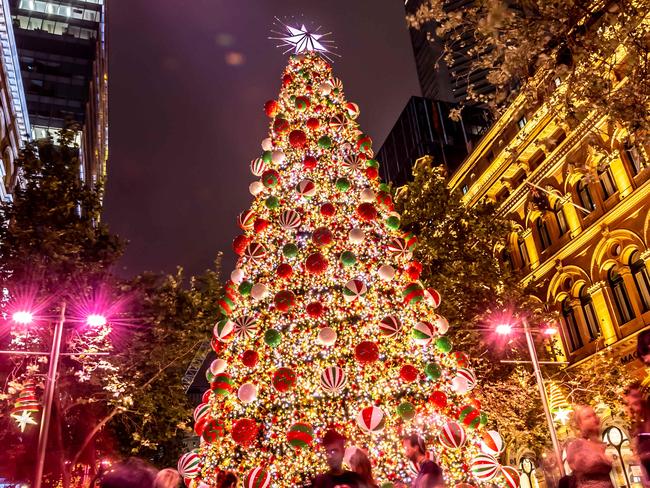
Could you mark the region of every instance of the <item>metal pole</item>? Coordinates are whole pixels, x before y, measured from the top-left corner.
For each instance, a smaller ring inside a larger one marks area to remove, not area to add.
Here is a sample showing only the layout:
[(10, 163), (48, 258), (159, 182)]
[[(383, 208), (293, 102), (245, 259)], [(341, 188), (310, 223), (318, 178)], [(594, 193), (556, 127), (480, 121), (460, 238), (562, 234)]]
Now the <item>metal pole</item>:
[(544, 411), (557, 463), (560, 471), (560, 475), (564, 477), (565, 473), (561, 451), (549, 406), (543, 379), (534, 343), (532, 334), (526, 319), (522, 319), (523, 324), (530, 356)]
[(56, 322), (50, 356), (49, 369), (46, 384), (39, 436), (38, 444), (36, 470), (33, 488), (41, 488), (48, 438), (51, 417), (51, 413), (56, 385), (57, 379), (59, 358), (65, 317), (66, 301), (61, 304), (60, 319)]

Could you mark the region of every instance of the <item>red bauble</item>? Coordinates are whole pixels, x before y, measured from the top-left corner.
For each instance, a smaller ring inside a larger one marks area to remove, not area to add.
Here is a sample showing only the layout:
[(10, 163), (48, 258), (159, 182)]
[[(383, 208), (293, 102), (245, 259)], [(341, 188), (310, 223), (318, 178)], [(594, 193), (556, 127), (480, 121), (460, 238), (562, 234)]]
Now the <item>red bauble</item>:
[(261, 218), (257, 218), (254, 223), (254, 226), (253, 226), (255, 233), (261, 233), (265, 231), (269, 224), (269, 221), (265, 219)]
[(278, 118), (274, 120), (273, 128), (274, 132), (279, 133), (277, 134), (282, 134), (288, 131), (290, 127), (289, 123), (286, 119)]
[(471, 398), (469, 401), (469, 403), (477, 409), (480, 410), (481, 408), (481, 401), (475, 398)]
[(273, 100), (270, 100), (265, 103), (264, 108), (265, 112), (268, 117), (273, 117), (277, 114), (279, 109), (279, 105), (277, 101)]
[(363, 341), (356, 346), (355, 351), (355, 357), (360, 363), (365, 364), (369, 364), (374, 362), (378, 360), (379, 356), (379, 349), (376, 343), (369, 341)]
[(285, 392), (291, 389), (296, 385), (297, 379), (296, 373), (292, 369), (288, 368), (280, 368), (273, 373), (272, 383), (275, 389), (279, 392)]
[(315, 118), (309, 118), (306, 123), (307, 127), (311, 130), (315, 130), (319, 128), (320, 123), (319, 119)]
[(376, 200), (379, 205), (389, 211), (394, 211), (394, 204), (391, 196), (388, 192), (381, 191), (377, 193)]
[(328, 202), (321, 205), (320, 210), (321, 215), (328, 217), (332, 216), (336, 213), (336, 209), (334, 205)]
[(255, 421), (251, 419), (244, 418), (236, 421), (233, 426), (231, 436), (236, 443), (245, 447), (249, 446), (256, 438), (258, 431), (258, 426)]
[(238, 235), (233, 241), (232, 245), (234, 252), (238, 255), (243, 255), (244, 251), (252, 239), (244, 235)]
[(417, 379), (419, 374), (417, 368), (410, 364), (408, 364), (403, 366), (400, 370), (400, 378), (405, 381), (410, 383)]
[(362, 220), (369, 221), (375, 220), (377, 217), (377, 211), (375, 207), (372, 203), (365, 202), (360, 204), (357, 208), (357, 214)]
[(287, 86), (293, 82), (293, 77), (289, 74), (285, 74), (282, 79), (283, 86)]
[(209, 403), (209, 402), (213, 396), (213, 391), (209, 389), (207, 390), (206, 390), (202, 396), (202, 403)]
[(306, 146), (307, 142), (307, 138), (305, 133), (301, 130), (295, 129), (297, 130), (292, 130), (289, 134), (289, 141), (290, 145), (294, 148), (302, 148)]
[(365, 170), (365, 172), (366, 176), (370, 179), (374, 179), (378, 178), (379, 174), (377, 168), (371, 167), (367, 167)]
[(254, 367), (257, 363), (259, 359), (259, 355), (257, 351), (251, 350), (247, 350), (242, 353), (241, 360), (244, 365), (250, 368)]
[(326, 258), (320, 253), (314, 253), (307, 258), (305, 262), (305, 267), (309, 273), (317, 275), (321, 274), (325, 272), (328, 266), (328, 262)]
[(315, 156), (308, 155), (304, 157), (303, 162), (304, 167), (309, 170), (314, 169), (317, 165), (318, 161)]
[(295, 297), (294, 293), (288, 290), (281, 290), (275, 295), (274, 300), (275, 305), (278, 310), (282, 312), (286, 312), (295, 305)]
[(445, 393), (437, 390), (432, 392), (428, 400), (439, 409), (444, 409), (447, 405), (447, 397)]
[(464, 368), (469, 366), (470, 362), (469, 358), (464, 352), (460, 351), (457, 351), (453, 353), (454, 357), (457, 361), (458, 367)]
[(406, 272), (409, 277), (412, 281), (417, 281), (419, 278), (423, 268), (422, 267), (421, 263), (417, 261), (413, 261), (407, 265)]
[(306, 310), (308, 315), (313, 318), (317, 318), (321, 316), (324, 311), (324, 309), (323, 305), (319, 302), (312, 302), (307, 305)]
[(331, 231), (326, 227), (318, 227), (314, 232), (312, 236), (312, 240), (314, 244), (320, 247), (328, 246), (332, 243), (333, 239)]
[(283, 263), (278, 266), (278, 267), (276, 271), (279, 278), (287, 278), (291, 276), (293, 272), (293, 269), (291, 265), (287, 263)]

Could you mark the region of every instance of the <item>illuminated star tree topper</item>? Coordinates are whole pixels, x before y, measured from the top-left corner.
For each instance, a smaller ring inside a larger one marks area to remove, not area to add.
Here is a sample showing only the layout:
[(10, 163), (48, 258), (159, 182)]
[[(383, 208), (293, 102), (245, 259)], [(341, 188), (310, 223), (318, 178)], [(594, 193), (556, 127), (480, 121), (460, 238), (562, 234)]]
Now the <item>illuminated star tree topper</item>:
[(332, 39), (324, 39), (331, 34), (331, 32), (321, 33), (321, 26), (314, 29), (308, 28), (303, 22), (299, 28), (286, 24), (276, 17), (276, 21), (279, 25), (282, 31), (271, 31), (279, 37), (270, 37), (270, 39), (281, 41), (281, 43), (276, 47), (287, 48), (284, 52), (284, 54), (291, 52), (298, 54), (308, 52), (317, 52), (328, 58), (330, 54), (336, 54), (332, 51), (336, 48)]

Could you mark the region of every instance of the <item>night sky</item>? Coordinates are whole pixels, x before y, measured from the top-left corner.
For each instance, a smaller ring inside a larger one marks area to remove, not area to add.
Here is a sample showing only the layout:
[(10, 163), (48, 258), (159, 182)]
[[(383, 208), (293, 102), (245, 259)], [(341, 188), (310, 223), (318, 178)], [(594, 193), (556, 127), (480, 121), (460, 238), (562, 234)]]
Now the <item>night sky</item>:
[(410, 96), (420, 94), (401, 0), (236, 0), (132, 0), (111, 2), (109, 15), (110, 87), (110, 153), (104, 218), (113, 231), (130, 241), (121, 265), (121, 274), (132, 275), (144, 270), (172, 272), (178, 264), (194, 275), (208, 268), (219, 250), (224, 251), (224, 276), (228, 276), (235, 260), (230, 243), (237, 233), (236, 216), (250, 205), (249, 183), (255, 179), (249, 170), (249, 161), (261, 153), (260, 141), (267, 136), (268, 120), (261, 108), (266, 100), (276, 98), (280, 88), (280, 77), (288, 58), (268, 38), (275, 15), (288, 22), (310, 21), (332, 32), (342, 58), (335, 59), (334, 72), (343, 81), (346, 98), (361, 105), (360, 127), (373, 138), (376, 152)]

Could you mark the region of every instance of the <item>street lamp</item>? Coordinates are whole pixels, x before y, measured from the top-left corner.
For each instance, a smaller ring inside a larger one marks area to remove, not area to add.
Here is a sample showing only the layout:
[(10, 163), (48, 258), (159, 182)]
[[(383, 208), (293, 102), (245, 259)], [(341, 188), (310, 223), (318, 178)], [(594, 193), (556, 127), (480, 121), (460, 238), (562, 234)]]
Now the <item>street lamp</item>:
[(16, 323), (22, 325), (26, 325), (32, 323), (33, 319), (33, 314), (28, 311), (23, 310), (14, 312), (12, 316), (12, 320)]
[[(561, 450), (550, 409), (543, 378), (540, 367), (540, 363), (537, 354), (532, 334), (532, 330), (529, 325), (526, 319), (521, 317), (521, 327), (516, 328), (509, 324), (500, 324), (496, 326), (495, 332), (500, 335), (508, 335), (514, 331), (523, 331), (525, 335), (533, 369), (547, 423), (548, 428), (551, 438), (554, 452), (561, 476), (565, 475), (564, 464), (563, 466)], [(546, 335), (552, 335), (557, 333), (557, 329), (549, 325), (544, 330), (539, 331)]]

